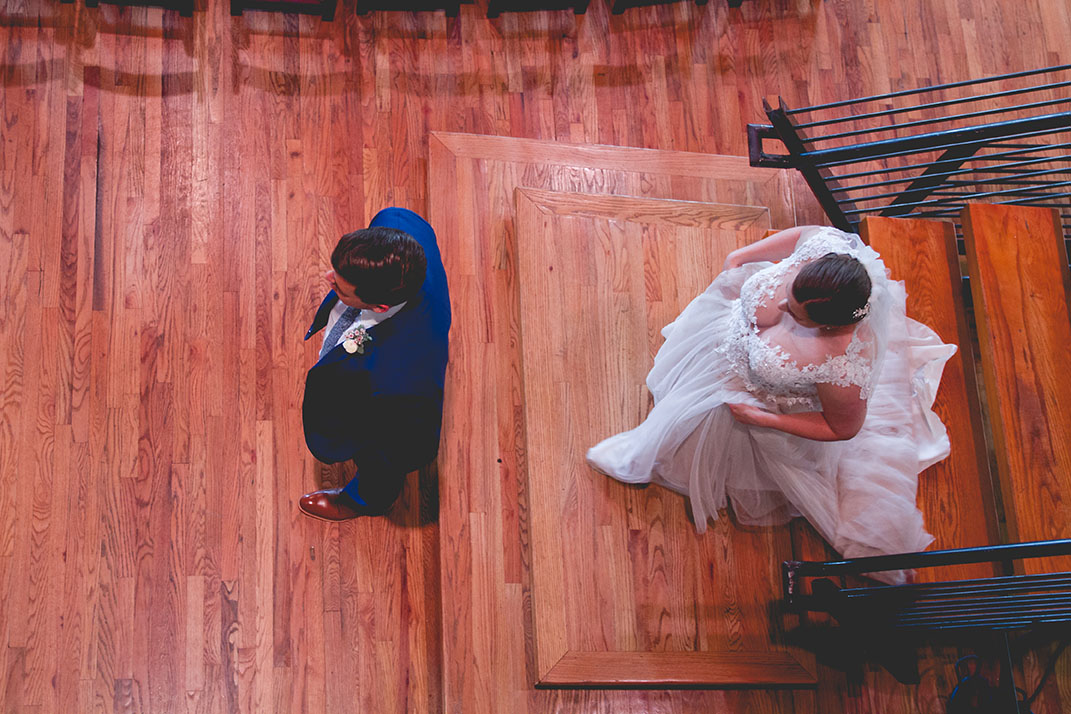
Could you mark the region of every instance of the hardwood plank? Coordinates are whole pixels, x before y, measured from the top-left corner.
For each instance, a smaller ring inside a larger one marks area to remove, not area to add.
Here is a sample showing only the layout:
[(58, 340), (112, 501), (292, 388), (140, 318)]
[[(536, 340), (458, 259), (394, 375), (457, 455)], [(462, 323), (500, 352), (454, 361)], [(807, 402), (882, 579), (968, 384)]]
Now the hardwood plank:
[[(893, 278), (904, 280), (908, 295), (907, 315), (934, 329), (944, 342), (958, 345), (958, 351), (945, 366), (934, 409), (945, 425), (952, 447), (951, 456), (920, 474), (918, 500), (928, 530), (936, 536), (932, 549), (972, 547), (999, 543), (999, 533), (975, 374), (973, 348), (964, 308), (955, 230), (951, 223), (919, 220), (869, 217), (864, 220), (861, 233), (865, 241), (880, 253)], [(919, 574), (920, 581), (990, 577), (1001, 573), (995, 563), (922, 570)]]
[[(1064, 356), (1071, 350), (1071, 314), (1068, 307), (1071, 279), (1060, 217), (1056, 210), (1011, 206), (973, 204), (964, 209), (962, 217), (981, 351), (983, 373), (1009, 536), (1014, 541), (1066, 538), (1071, 534), (1071, 449), (1065, 436), (1071, 428), (1071, 417), (1062, 406), (1071, 398), (1071, 382), (1067, 378)], [(1026, 560), (1021, 566), (1026, 573), (1068, 569), (1067, 558)]]
[(723, 652), (588, 652), (568, 651), (540, 682), (539, 686), (606, 686), (629, 687), (725, 686), (728, 682), (740, 686), (789, 686), (806, 687), (815, 685), (814, 674), (790, 654), (781, 652), (739, 654)]
[(536, 206), (542, 212), (565, 216), (582, 216), (645, 224), (682, 226), (703, 229), (746, 230), (763, 220), (768, 220), (769, 211), (765, 207), (729, 205), (667, 200), (637, 202), (633, 197), (612, 195), (599, 196), (526, 188), (521, 190)]

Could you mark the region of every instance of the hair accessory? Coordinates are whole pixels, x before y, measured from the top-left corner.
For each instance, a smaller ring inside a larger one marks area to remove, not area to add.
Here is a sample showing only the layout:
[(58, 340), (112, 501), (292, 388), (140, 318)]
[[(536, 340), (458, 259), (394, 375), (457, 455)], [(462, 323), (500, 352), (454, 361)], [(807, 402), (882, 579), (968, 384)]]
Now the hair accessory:
[(868, 315), (871, 307), (869, 299), (864, 306), (853, 311), (852, 316), (855, 320), (860, 320)]

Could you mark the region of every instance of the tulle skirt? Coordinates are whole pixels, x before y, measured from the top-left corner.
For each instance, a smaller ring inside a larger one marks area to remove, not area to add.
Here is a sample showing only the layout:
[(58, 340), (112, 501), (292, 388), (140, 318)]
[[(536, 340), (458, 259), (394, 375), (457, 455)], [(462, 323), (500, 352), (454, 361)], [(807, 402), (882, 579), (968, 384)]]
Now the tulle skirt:
[[(655, 403), (642, 425), (604, 440), (589, 450), (586, 458), (593, 468), (626, 483), (656, 483), (687, 496), (699, 532), (731, 502), (736, 519), (744, 525), (776, 525), (802, 514), (842, 556), (855, 557), (923, 550), (933, 540), (915, 503), (918, 473), (948, 455), (950, 446), (945, 428), (931, 408), (944, 366), (957, 347), (943, 343), (933, 330), (905, 316), (902, 298), (891, 312), (888, 345), (860, 432), (848, 441), (822, 442), (736, 422), (726, 404), (743, 402), (770, 409), (772, 403), (747, 391), (720, 347), (731, 324), (730, 313), (745, 278), (766, 264), (751, 264), (723, 273), (662, 332), (666, 340), (646, 381)], [(903, 574), (891, 573), (883, 579), (900, 580)]]

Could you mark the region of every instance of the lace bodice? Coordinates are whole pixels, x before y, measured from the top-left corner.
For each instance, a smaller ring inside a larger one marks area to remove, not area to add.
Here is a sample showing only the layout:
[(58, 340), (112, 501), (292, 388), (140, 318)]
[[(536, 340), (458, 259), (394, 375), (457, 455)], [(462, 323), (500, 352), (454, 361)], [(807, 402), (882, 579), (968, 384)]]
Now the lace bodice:
[(859, 323), (844, 353), (831, 355), (821, 362), (802, 365), (776, 340), (776, 336), (784, 336), (785, 330), (776, 331), (758, 324), (756, 312), (774, 299), (789, 273), (802, 263), (830, 252), (857, 255), (846, 235), (833, 229), (823, 229), (801, 241), (788, 258), (754, 273), (742, 284), (740, 296), (732, 306), (731, 325), (723, 348), (734, 370), (742, 379), (747, 390), (773, 407), (821, 410), (816, 384), (825, 383), (843, 387), (854, 385), (861, 387), (860, 398), (868, 398), (872, 389), (873, 365), (872, 344), (865, 338), (870, 332), (866, 317)]

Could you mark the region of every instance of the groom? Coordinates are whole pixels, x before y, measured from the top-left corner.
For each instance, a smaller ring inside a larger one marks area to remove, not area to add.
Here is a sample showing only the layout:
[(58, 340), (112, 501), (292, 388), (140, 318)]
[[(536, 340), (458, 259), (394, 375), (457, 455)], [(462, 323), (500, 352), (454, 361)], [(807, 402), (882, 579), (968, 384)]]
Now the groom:
[(306, 445), (317, 459), (328, 464), (353, 459), (356, 473), (343, 488), (315, 491), (300, 498), (299, 508), (307, 515), (331, 522), (386, 513), (400, 493), (406, 474), (432, 461), (437, 454), (442, 418), (444, 376), (448, 355), (448, 334), (451, 318), (447, 281), (433, 229), (421, 216), (400, 207), (380, 210), (368, 228), (343, 235), (331, 256), (332, 269), (325, 275), (332, 288), (318, 310), (304, 340), (327, 328), (318, 361), (307, 374), (303, 410)]

